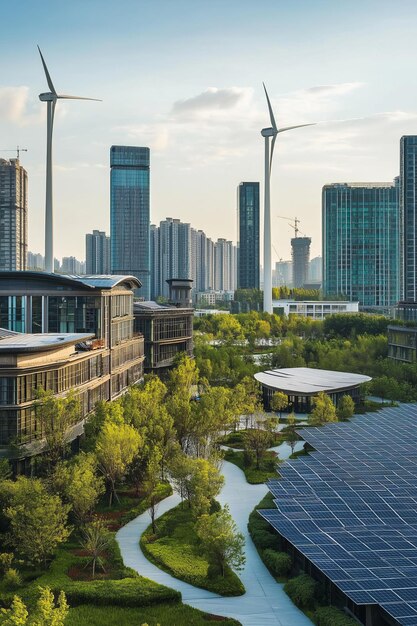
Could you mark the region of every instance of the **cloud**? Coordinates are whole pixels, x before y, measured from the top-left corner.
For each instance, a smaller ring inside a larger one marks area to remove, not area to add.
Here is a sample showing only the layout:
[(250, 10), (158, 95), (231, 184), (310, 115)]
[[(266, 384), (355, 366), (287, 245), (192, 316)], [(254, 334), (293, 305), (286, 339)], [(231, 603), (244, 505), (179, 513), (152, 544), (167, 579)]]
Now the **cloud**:
[(186, 99), (174, 102), (171, 113), (175, 117), (189, 116), (193, 116), (221, 111), (229, 111), (250, 97), (252, 90), (245, 88), (234, 87), (226, 88), (220, 88), (213, 87), (193, 97)]
[(38, 123), (42, 118), (42, 113), (40, 103), (38, 103), (36, 107), (29, 97), (29, 88), (26, 86), (13, 87), (9, 86), (0, 86), (0, 118), (9, 122), (15, 123), (20, 126), (26, 126), (33, 122)]

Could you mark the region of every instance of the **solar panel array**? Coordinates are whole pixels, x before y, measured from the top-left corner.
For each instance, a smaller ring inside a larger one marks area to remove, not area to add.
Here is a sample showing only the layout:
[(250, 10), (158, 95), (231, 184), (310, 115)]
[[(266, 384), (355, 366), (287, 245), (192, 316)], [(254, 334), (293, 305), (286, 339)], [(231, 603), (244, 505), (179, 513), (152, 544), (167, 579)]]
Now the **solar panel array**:
[(341, 422), (318, 428), (307, 428), (297, 431), (316, 451), (307, 456), (288, 462), (280, 467), (281, 480), (271, 480), (268, 485), (275, 498), (276, 509), (259, 511), (282, 536), (286, 538), (356, 604), (378, 604), (403, 626), (417, 626), (417, 405), (404, 405), (396, 408), (387, 408), (380, 412), (356, 417), (349, 422)]

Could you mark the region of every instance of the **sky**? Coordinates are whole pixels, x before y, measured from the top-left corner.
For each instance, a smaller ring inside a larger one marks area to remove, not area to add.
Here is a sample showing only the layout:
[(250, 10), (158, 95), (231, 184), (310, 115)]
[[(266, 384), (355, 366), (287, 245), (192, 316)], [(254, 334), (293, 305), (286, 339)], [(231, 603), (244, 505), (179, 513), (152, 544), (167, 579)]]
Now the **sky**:
[(413, 0), (352, 0), (343, 3), (330, 0), (90, 0), (21, 0), (18, 8), (3, 0), (1, 10), (3, 26), (0, 41), (0, 158), (13, 158), (15, 145), (27, 148), (20, 158), (29, 175), (29, 250), (44, 252), (46, 105), (38, 100), (38, 94), (48, 90), (36, 45), (40, 45), (57, 92), (99, 98), (102, 102), (58, 101), (54, 129), (54, 178), (55, 256), (85, 257), (85, 234), (95, 229), (109, 231), (109, 149), (112, 144), (151, 147), (151, 223), (174, 216), (215, 238), (237, 239), (236, 189), (240, 181), (260, 181), (263, 190), (263, 140), (259, 131), (270, 124), (261, 81), (267, 84), (278, 127), (318, 121), (317, 125), (281, 134), (277, 139), (271, 183), (273, 261), (290, 258), (291, 226), (277, 215), (300, 219), (300, 233), (312, 237), (311, 256), (321, 254), (321, 192), (323, 184), (335, 182), (390, 181), (399, 173), (399, 140), (403, 134), (417, 134), (417, 83), (415, 79), (417, 52), (417, 3)]

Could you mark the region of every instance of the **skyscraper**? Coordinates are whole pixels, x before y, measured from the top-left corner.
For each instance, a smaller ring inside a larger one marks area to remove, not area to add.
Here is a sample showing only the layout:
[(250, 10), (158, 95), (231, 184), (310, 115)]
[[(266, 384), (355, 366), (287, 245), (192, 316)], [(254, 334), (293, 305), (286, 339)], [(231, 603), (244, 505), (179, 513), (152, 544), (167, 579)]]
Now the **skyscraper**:
[(112, 146), (110, 152), (111, 178), (110, 200), (111, 244), (111, 274), (128, 274), (136, 276), (142, 282), (142, 288), (135, 293), (146, 300), (150, 300), (150, 150), (146, 147)]
[(28, 237), (27, 216), (27, 191), (28, 179), (26, 170), (20, 164), (18, 159), (12, 159), (8, 160), (0, 159), (0, 270), (25, 270), (27, 266)]
[(322, 206), (323, 274), (323, 289), (326, 296), (337, 295), (353, 301), (358, 300), (361, 306), (370, 308), (391, 306), (399, 300), (400, 290), (400, 247), (399, 186), (397, 178), (393, 183), (345, 183), (325, 185), (323, 189)]
[(237, 279), (239, 288), (254, 288), (259, 289), (260, 283), (260, 253), (259, 249), (260, 229), (259, 188), (259, 182), (241, 182), (238, 187), (237, 199), (238, 211), (238, 272)]
[(302, 288), (308, 279), (308, 272), (310, 257), (310, 250), (311, 238), (307, 237), (295, 237), (291, 239), (293, 274), (293, 286), (297, 288)]
[(88, 274), (105, 275), (110, 274), (110, 237), (108, 237), (104, 231), (93, 230), (92, 234), (86, 234), (86, 273)]
[(159, 237), (160, 229), (156, 225), (150, 224), (150, 273), (151, 287), (150, 294), (151, 300), (156, 300), (156, 298), (160, 296), (159, 290), (160, 282), (159, 259)]
[(402, 136), (400, 142), (400, 203), (401, 225), (401, 299), (410, 302), (417, 302), (417, 136)]
[(219, 238), (215, 244), (214, 249), (214, 289), (220, 291), (233, 291), (236, 289), (237, 277), (237, 248), (233, 245), (231, 241), (228, 241), (223, 238)]

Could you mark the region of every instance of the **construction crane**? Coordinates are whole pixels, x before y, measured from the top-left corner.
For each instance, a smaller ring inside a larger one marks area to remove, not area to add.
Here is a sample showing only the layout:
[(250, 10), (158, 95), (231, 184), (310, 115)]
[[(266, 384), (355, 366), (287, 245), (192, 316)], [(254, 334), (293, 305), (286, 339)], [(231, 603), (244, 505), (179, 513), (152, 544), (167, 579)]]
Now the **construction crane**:
[(278, 215), (277, 217), (283, 219), (290, 220), (290, 222), (288, 223), (294, 230), (295, 234), (295, 238), (299, 237), (298, 236), (299, 231), (300, 233), (298, 226), (300, 222), (300, 221), (297, 217), (293, 218)]
[(24, 148), (20, 148), (18, 145), (15, 149), (0, 149), (0, 152), (16, 152), (17, 154), (17, 158), (18, 160), (20, 156), (20, 152), (27, 152), (28, 150)]

